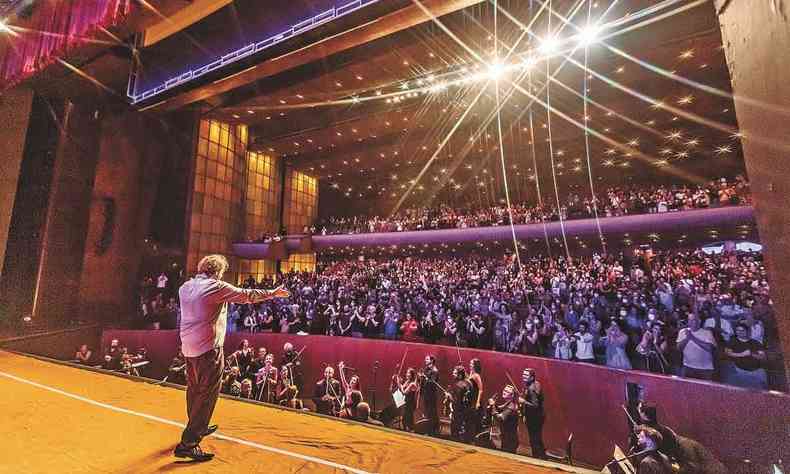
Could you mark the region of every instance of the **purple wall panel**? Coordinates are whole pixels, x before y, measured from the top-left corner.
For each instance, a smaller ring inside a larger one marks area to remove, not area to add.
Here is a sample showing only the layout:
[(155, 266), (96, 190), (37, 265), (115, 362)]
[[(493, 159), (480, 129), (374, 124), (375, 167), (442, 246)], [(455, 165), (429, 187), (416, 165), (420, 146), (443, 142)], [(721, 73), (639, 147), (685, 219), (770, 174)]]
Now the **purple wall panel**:
[[(790, 440), (786, 432), (790, 413), (790, 395), (774, 392), (761, 392), (703, 382), (542, 358), (471, 349), (459, 349), (465, 365), (474, 357), (481, 358), (486, 398), (499, 391), (507, 382), (507, 372), (518, 381), (524, 367), (533, 367), (545, 388), (547, 416), (544, 436), (548, 448), (562, 448), (570, 432), (574, 434), (574, 452), (577, 459), (599, 466), (607, 462), (615, 442), (622, 446), (627, 444), (627, 425), (621, 408), (624, 398), (626, 381), (644, 386), (646, 399), (659, 405), (661, 419), (680, 433), (698, 440), (710, 448), (735, 472), (743, 471), (742, 459), (749, 459), (756, 463), (767, 464), (790, 452)], [(340, 359), (359, 371), (367, 399), (371, 388), (374, 361), (381, 363), (376, 378), (377, 409), (392, 403), (387, 387), (394, 368), (408, 348), (406, 366), (420, 367), (426, 353), (436, 354), (442, 385), (448, 384), (451, 368), (458, 363), (459, 353), (454, 347), (364, 339), (267, 334), (232, 333), (226, 339), (226, 353), (234, 350), (242, 339), (249, 339), (254, 347), (264, 345), (279, 358), (285, 341), (292, 341), (296, 349), (307, 346), (303, 356), (305, 386), (309, 388), (320, 378), (326, 362), (335, 366)], [(131, 349), (145, 344), (159, 374), (176, 352), (178, 338), (175, 331), (105, 331), (102, 339), (104, 348), (111, 338), (118, 338)], [(526, 429), (520, 428), (523, 443), (527, 443)]]

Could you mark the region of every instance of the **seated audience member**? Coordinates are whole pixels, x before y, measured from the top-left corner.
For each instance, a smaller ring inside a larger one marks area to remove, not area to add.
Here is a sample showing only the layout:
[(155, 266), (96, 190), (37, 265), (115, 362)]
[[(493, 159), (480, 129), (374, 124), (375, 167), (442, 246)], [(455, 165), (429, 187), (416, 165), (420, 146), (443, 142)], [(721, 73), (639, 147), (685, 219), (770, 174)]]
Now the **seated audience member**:
[(89, 365), (93, 362), (92, 358), (93, 354), (91, 350), (88, 348), (87, 344), (82, 344), (78, 350), (75, 355), (75, 361), (80, 364), (85, 365)]
[(750, 328), (745, 322), (736, 323), (735, 335), (724, 349), (725, 354), (730, 360), (723, 372), (725, 382), (734, 385), (747, 388), (768, 389), (767, 374), (762, 365), (766, 359), (764, 345), (750, 337)]

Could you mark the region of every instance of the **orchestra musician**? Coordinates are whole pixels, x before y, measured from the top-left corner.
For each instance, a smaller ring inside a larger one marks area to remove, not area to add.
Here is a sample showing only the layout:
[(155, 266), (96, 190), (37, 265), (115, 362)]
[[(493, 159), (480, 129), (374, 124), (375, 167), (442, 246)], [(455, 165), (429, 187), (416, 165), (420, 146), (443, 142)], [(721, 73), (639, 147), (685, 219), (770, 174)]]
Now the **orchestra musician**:
[(298, 399), (299, 390), (297, 386), (295, 385), (290, 367), (286, 365), (281, 368), (280, 373), (280, 383), (278, 384), (277, 395), (277, 400), (280, 405), (296, 409), (302, 409), (303, 407), (302, 401)]
[(257, 352), (256, 356), (251, 362), (249, 370), (249, 374), (252, 376), (256, 375), (266, 364), (266, 359), (268, 352), (265, 347), (260, 347)]
[(180, 347), (179, 346), (177, 355), (173, 359), (168, 369), (168, 376), (173, 383), (184, 385), (186, 382), (186, 361), (184, 357)]
[(78, 364), (87, 365), (91, 365), (92, 357), (92, 351), (89, 349), (87, 344), (82, 344), (78, 350), (75, 355), (75, 360)]
[(256, 385), (258, 388), (257, 400), (268, 403), (272, 403), (274, 400), (274, 392), (276, 389), (278, 382), (278, 371), (274, 364), (274, 358), (273, 354), (266, 354), (264, 361), (264, 366), (259, 369), (256, 373)]
[(236, 364), (228, 364), (239, 366), (241, 377), (246, 378), (250, 372), (250, 367), (253, 361), (253, 350), (248, 340), (244, 339), (239, 345), (238, 349), (230, 356)]
[(118, 339), (112, 339), (110, 345), (105, 354), (104, 359), (103, 368), (109, 370), (121, 370), (121, 361), (122, 353), (120, 345)]
[(468, 412), (472, 404), (472, 393), (471, 384), (466, 377), (466, 371), (462, 365), (457, 365), (453, 370), (453, 376), (454, 382), (449, 388), (449, 392), (445, 392), (445, 403), (449, 403), (450, 407), (451, 427), (451, 437), (457, 440), (461, 440), (465, 438), (466, 422), (469, 416)]
[(241, 381), (240, 387), (240, 392), (239, 397), (246, 399), (254, 399), (253, 388), (253, 383), (251, 379), (246, 378)]
[(525, 368), (522, 374), (523, 390), (518, 400), (529, 435), (532, 457), (541, 458), (545, 458), (545, 448), (542, 437), (542, 431), (545, 417), (544, 406), (544, 398), (541, 385), (536, 379), (534, 368)]
[(286, 342), (283, 347), (283, 354), (280, 366), (289, 366), (290, 372), (293, 383), (297, 388), (301, 389), (302, 385), (302, 370), (300, 358), (300, 353), (295, 350), (290, 342)]
[(465, 441), (471, 444), (474, 440), (476, 435), (482, 431), (482, 420), (484, 408), (482, 405), (483, 389), (483, 382), (481, 377), (482, 371), (482, 365), (480, 359), (474, 357), (470, 362), (470, 371), (468, 379), (471, 390), (471, 406), (468, 411), (469, 415), (466, 425)]
[(241, 375), (239, 367), (233, 366), (224, 374), (222, 381), (222, 392), (232, 396), (238, 396), (241, 392)]
[(417, 371), (413, 368), (407, 369), (405, 379), (402, 379), (399, 374), (394, 376), (390, 387), (391, 391), (400, 390), (405, 397), (405, 404), (403, 405), (402, 418), (403, 429), (410, 432), (414, 432), (414, 413), (416, 408), (417, 394), (418, 388)]
[(488, 404), (488, 408), (490, 415), (500, 424), (501, 446), (501, 450), (516, 454), (519, 443), (518, 432), (519, 414), (518, 395), (515, 389), (512, 385), (507, 385), (502, 392), (503, 403), (498, 406), (493, 398), (489, 399)]
[[(674, 471), (668, 457), (659, 451), (658, 446), (662, 444), (663, 440), (661, 433), (654, 429), (644, 425), (640, 425), (635, 428), (637, 435), (639, 452), (634, 456), (637, 456), (636, 464), (637, 474), (672, 474)], [(700, 473), (705, 471), (696, 471)]]
[(315, 403), (317, 412), (323, 414), (337, 416), (342, 406), (342, 387), (339, 381), (334, 378), (334, 368), (328, 365), (324, 370), (324, 377), (316, 383), (314, 391), (313, 400)]
[(428, 421), (426, 434), (433, 436), (438, 435), (439, 425), (439, 415), (437, 405), (437, 384), (439, 376), (439, 372), (436, 366), (436, 360), (434, 355), (430, 354), (425, 356), (423, 370), (419, 373), (420, 393), (423, 405), (422, 409), (425, 417)]
[(343, 406), (339, 413), (340, 418), (357, 419), (357, 406), (363, 401), (363, 397), (360, 385), (360, 379), (355, 373), (349, 380), (345, 375), (345, 370), (349, 370), (342, 360), (338, 365), (339, 372), (344, 395), (343, 400)]
[(634, 431), (637, 436), (637, 445), (633, 449), (642, 449), (641, 442), (638, 437), (639, 433), (638, 428), (647, 427), (656, 431), (661, 436), (654, 439), (657, 443), (657, 450), (668, 457), (671, 462), (676, 463), (680, 474), (693, 473), (722, 474), (728, 472), (726, 467), (716, 457), (710, 450), (695, 440), (678, 434), (669, 427), (658, 422), (657, 407), (651, 404), (641, 402), (638, 406), (638, 421), (633, 421), (640, 424), (634, 427)]

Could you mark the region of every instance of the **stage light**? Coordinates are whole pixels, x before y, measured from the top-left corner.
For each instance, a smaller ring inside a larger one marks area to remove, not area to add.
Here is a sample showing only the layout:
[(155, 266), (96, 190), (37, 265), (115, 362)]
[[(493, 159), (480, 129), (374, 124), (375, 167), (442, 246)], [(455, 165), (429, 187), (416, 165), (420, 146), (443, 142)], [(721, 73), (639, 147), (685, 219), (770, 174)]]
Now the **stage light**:
[(505, 68), (502, 64), (498, 62), (494, 62), (488, 66), (487, 70), (485, 75), (488, 79), (496, 81), (500, 79), (505, 72)]
[(538, 49), (540, 53), (545, 55), (549, 55), (555, 52), (559, 49), (560, 43), (557, 37), (553, 36), (549, 36), (541, 41), (541, 43)]
[(589, 25), (583, 29), (578, 36), (580, 44), (583, 46), (589, 46), (595, 44), (599, 40), (600, 32), (600, 27), (593, 25)]
[(434, 93), (443, 91), (447, 86), (445, 83), (441, 82), (433, 85), (429, 88), (429, 91)]

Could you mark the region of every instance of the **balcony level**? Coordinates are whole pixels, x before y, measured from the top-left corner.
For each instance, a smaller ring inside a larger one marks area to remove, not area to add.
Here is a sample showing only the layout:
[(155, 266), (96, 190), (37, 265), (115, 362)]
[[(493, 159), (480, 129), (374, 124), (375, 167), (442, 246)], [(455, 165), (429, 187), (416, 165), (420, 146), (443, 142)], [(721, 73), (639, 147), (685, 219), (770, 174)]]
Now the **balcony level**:
[(730, 207), (601, 218), (597, 223), (595, 219), (583, 219), (519, 225), (505, 226), (378, 233), (327, 235), (290, 235), (279, 241), (251, 242), (237, 243), (233, 245), (234, 256), (247, 259), (282, 259), (293, 253), (320, 252), (334, 253), (340, 249), (353, 252), (385, 247), (432, 246), (465, 246), (512, 241), (514, 235), (521, 243), (561, 239), (564, 231), (565, 238), (571, 242), (582, 241), (592, 242), (599, 240), (599, 229), (612, 249), (619, 246), (627, 247), (641, 243), (683, 245), (725, 240), (757, 239), (754, 223), (754, 210), (752, 206)]

